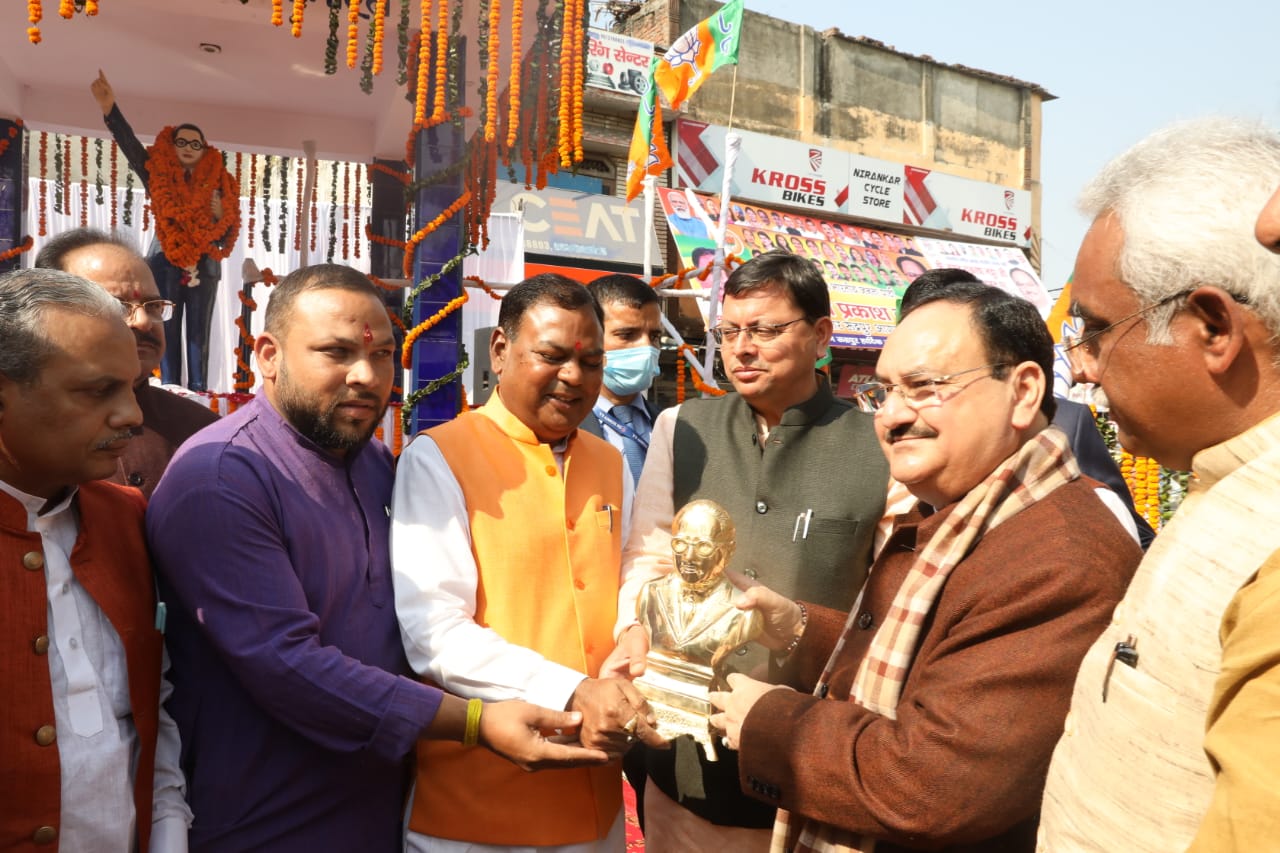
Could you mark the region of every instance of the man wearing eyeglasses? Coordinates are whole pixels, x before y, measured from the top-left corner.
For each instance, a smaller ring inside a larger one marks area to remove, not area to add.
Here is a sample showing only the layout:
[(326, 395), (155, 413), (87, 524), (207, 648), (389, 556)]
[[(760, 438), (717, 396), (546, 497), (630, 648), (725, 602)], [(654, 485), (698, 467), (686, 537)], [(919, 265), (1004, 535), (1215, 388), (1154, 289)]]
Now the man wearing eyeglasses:
[(1280, 135), (1252, 123), (1216, 118), (1161, 129), (1110, 163), (1082, 194), (1081, 207), (1094, 221), (1079, 250), (1072, 285), (1073, 311), (1084, 324), (1069, 351), (1075, 379), (1101, 386), (1125, 449), (1192, 475), (1187, 496), (1148, 552), (1110, 625), (1096, 641), (1080, 665), (1068, 723), (1053, 756), (1044, 798), (1041, 849), (1055, 851), (1271, 850), (1276, 847), (1280, 812), (1276, 718), (1276, 582), (1272, 557), (1280, 547), (1280, 372), (1278, 360), (1280, 257), (1268, 253), (1266, 198), (1280, 183)]
[(710, 719), (739, 753), (743, 790), (781, 809), (772, 849), (835, 851), (863, 850), (1032, 851), (1044, 774), (1070, 700), (1074, 672), (1093, 637), (1106, 625), (1141, 556), (1135, 539), (1099, 495), (1107, 489), (1080, 473), (1065, 434), (1049, 425), (1056, 405), (1050, 389), (1054, 342), (1032, 304), (985, 284), (960, 282), (912, 301), (882, 351), (874, 381), (858, 391), (875, 410), (875, 429), (893, 475), (920, 503), (896, 525), (854, 607), (847, 613), (750, 585), (742, 606), (760, 609), (769, 648), (792, 653), (789, 688), (731, 674), (730, 692), (711, 696), (724, 712)]
[(111, 481), (138, 488), (149, 499), (170, 459), (186, 439), (218, 418), (209, 408), (149, 384), (166, 350), (164, 322), (171, 316), (173, 304), (161, 298), (149, 266), (128, 241), (93, 229), (79, 228), (54, 236), (37, 254), (35, 267), (62, 270), (97, 283), (119, 301), (134, 337), (141, 370), (133, 389), (142, 413), (142, 424), (133, 429), (134, 437), (125, 447)]
[[(670, 540), (674, 512), (693, 499), (704, 498), (726, 507), (737, 528), (736, 568), (792, 595), (848, 610), (866, 575), (878, 526), (886, 514), (888, 468), (876, 442), (870, 416), (836, 397), (813, 366), (826, 352), (832, 333), (828, 287), (812, 261), (777, 250), (750, 259), (728, 276), (719, 324), (714, 330), (734, 392), (719, 399), (691, 400), (658, 416), (637, 493), (632, 532), (624, 556), (624, 583), (619, 602), (618, 646), (608, 663), (634, 678), (643, 671), (647, 644), (635, 617), (635, 597), (642, 583), (672, 570)], [(646, 842), (655, 850), (729, 849), (745, 851), (767, 848), (775, 808), (745, 796), (738, 785), (736, 753), (722, 751), (720, 762), (710, 763), (688, 739), (679, 739), (671, 751), (645, 750), (649, 782), (644, 788)], [(768, 651), (754, 643), (729, 666), (746, 673), (770, 667)]]

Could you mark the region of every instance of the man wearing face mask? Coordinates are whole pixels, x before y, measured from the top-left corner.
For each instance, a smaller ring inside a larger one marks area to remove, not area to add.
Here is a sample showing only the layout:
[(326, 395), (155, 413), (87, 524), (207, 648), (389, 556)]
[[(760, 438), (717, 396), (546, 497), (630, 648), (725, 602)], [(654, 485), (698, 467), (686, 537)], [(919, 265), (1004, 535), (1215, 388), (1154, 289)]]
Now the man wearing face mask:
[(638, 482), (648, 448), (652, 426), (659, 410), (642, 396), (659, 372), (660, 300), (652, 288), (632, 276), (613, 274), (596, 279), (587, 288), (604, 315), (606, 361), (602, 388), (591, 414), (581, 425), (581, 429), (605, 439), (622, 452), (634, 482)]

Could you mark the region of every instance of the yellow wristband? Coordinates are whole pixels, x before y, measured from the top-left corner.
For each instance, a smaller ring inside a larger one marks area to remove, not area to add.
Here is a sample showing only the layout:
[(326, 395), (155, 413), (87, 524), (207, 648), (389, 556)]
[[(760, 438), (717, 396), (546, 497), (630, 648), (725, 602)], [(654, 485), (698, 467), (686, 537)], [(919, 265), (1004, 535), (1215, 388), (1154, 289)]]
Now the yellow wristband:
[(468, 700), (464, 734), (462, 741), (463, 746), (474, 746), (478, 744), (480, 719), (483, 707), (483, 701), (477, 698)]

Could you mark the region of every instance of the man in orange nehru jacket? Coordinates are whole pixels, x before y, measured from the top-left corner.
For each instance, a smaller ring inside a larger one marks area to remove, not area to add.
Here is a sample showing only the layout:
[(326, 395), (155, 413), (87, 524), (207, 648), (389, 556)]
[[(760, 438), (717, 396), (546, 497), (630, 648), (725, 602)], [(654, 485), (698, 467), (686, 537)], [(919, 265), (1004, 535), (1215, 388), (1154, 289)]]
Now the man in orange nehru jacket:
[[(580, 740), (617, 758), (635, 738), (660, 746), (646, 702), (627, 680), (595, 677), (613, 646), (621, 553), (632, 486), (618, 451), (603, 440), (578, 429), (600, 392), (605, 357), (601, 313), (584, 287), (559, 275), (543, 274), (524, 281), (505, 295), (490, 343), (491, 363), (501, 382), (486, 405), (418, 436), (400, 458), (393, 500), (391, 542), (397, 613), (408, 658), (415, 670), (458, 695), (483, 699), (520, 698), (550, 707), (583, 712)], [(434, 853), (538, 847), (540, 852), (589, 853), (623, 850), (624, 832), (619, 764), (526, 774), (477, 750), (453, 745), (422, 744), (406, 849)]]

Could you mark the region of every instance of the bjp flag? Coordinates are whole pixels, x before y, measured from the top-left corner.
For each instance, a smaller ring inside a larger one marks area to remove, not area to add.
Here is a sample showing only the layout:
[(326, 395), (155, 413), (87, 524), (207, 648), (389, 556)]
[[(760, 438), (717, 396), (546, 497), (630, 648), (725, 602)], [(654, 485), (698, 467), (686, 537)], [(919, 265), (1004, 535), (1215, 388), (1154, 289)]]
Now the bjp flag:
[(626, 201), (630, 202), (641, 192), (645, 175), (657, 175), (673, 165), (665, 140), (660, 103), (657, 98), (653, 77), (657, 59), (652, 58), (649, 70), (649, 84), (640, 102), (629, 153), (626, 181)]
[(655, 81), (672, 108), (677, 109), (698, 89), (710, 74), (724, 65), (737, 63), (743, 11), (743, 0), (730, 0), (715, 14), (700, 22), (677, 39), (658, 63), (655, 73)]

